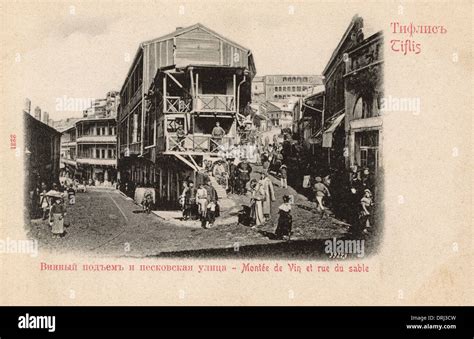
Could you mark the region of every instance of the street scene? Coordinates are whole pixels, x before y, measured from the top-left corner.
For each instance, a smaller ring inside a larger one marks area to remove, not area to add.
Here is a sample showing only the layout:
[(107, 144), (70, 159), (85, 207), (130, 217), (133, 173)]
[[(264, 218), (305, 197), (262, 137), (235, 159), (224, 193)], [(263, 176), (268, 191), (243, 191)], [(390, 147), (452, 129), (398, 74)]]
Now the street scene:
[(310, 69), (304, 74), (260, 74), (258, 61), (245, 41), (236, 41), (200, 23), (176, 29), (154, 39), (136, 42), (137, 48), (122, 83), (104, 93), (103, 99), (94, 99), (79, 113), (56, 121), (37, 105), (33, 110), (31, 99), (25, 99), (25, 213), (27, 235), (39, 242), (40, 249), (60, 253), (79, 253), (87, 255), (144, 257), (289, 258), (328, 258), (324, 243), (331, 239), (365, 240), (365, 254), (375, 254), (383, 231), (383, 181), (381, 99), (383, 95), (383, 32), (366, 30), (363, 17), (353, 15), (342, 36), (334, 37), (332, 54), (323, 69)]

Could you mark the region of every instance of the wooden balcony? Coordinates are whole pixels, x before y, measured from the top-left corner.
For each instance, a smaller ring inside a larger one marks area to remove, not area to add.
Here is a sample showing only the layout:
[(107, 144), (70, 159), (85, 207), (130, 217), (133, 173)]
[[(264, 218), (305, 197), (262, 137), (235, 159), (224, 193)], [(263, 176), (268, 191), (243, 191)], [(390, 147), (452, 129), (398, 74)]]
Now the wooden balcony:
[(217, 112), (236, 112), (235, 103), (235, 97), (232, 95), (217, 95), (211, 94), (213, 95), (199, 95), (195, 98), (193, 107), (194, 111), (199, 112), (208, 112), (212, 113)]
[(186, 113), (191, 112), (192, 107), (192, 103), (191, 100), (185, 100), (178, 96), (167, 96), (165, 97), (164, 98), (164, 112), (167, 113)]
[(174, 153), (197, 154), (213, 154), (217, 155), (221, 152), (225, 152), (231, 148), (235, 137), (227, 136), (220, 139), (216, 139), (209, 135), (195, 135), (191, 134), (184, 137), (179, 137), (175, 135), (170, 135), (166, 136), (166, 142), (165, 153)]

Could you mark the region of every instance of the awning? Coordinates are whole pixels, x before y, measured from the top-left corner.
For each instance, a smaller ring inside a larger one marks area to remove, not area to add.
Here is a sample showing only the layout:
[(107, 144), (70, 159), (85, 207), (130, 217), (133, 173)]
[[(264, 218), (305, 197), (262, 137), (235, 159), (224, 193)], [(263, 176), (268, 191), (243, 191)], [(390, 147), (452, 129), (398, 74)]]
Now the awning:
[(323, 140), (322, 147), (328, 148), (332, 147), (333, 133), (343, 120), (345, 116), (345, 112), (344, 114), (339, 115), (332, 123), (328, 129), (323, 132)]

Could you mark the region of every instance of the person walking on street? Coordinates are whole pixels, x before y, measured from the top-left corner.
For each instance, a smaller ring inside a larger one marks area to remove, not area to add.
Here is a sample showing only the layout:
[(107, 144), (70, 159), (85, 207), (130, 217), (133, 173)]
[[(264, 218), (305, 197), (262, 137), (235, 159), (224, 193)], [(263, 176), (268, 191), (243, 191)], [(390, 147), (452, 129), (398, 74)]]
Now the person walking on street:
[(261, 178), (259, 182), (262, 185), (265, 196), (265, 198), (263, 201), (263, 211), (266, 221), (270, 220), (271, 207), (271, 203), (276, 200), (275, 195), (275, 193), (272, 181), (269, 179), (267, 174), (263, 173), (261, 173)]
[(369, 189), (365, 189), (364, 191), (364, 195), (361, 200), (360, 203), (361, 208), (360, 212), (360, 216), (359, 216), (361, 228), (363, 233), (368, 233), (368, 228), (372, 227), (371, 226), (370, 222), (371, 210), (373, 205), (372, 194), (370, 190)]
[(42, 191), (40, 194), (40, 206), (42, 210), (42, 219), (45, 220), (49, 217), (50, 201), (48, 196), (47, 195), (46, 186), (43, 182), (42, 187)]
[(204, 228), (212, 228), (215, 221), (216, 215), (217, 210), (218, 212), (218, 199), (217, 192), (213, 186), (212, 185), (210, 179), (207, 179), (205, 188), (207, 192), (207, 198), (208, 202), (207, 209), (207, 213)]
[(265, 198), (265, 193), (262, 185), (260, 182), (252, 181), (250, 187), (250, 192), (251, 196), (250, 203), (250, 218), (253, 229), (254, 228), (261, 225), (265, 223), (265, 219), (263, 211), (263, 201)]
[(204, 185), (205, 184), (200, 184), (198, 189), (197, 191), (197, 195), (198, 213), (201, 219), (201, 221), (206, 218), (207, 210), (207, 202), (208, 204), (207, 195), (207, 191)]
[(190, 219), (194, 219), (195, 217), (195, 213), (194, 213), (196, 205), (196, 198), (197, 192), (194, 186), (193, 180), (188, 182), (188, 187), (185, 193), (185, 199), (184, 216), (184, 220)]
[(280, 177), (281, 187), (283, 188), (287, 188), (287, 166), (284, 164), (283, 163), (280, 167), (279, 172), (280, 170)]
[(327, 214), (327, 210), (324, 205), (323, 200), (325, 197), (330, 196), (330, 193), (328, 188), (322, 182), (322, 181), (321, 177), (316, 177), (315, 180), (314, 188), (316, 201), (317, 209), (321, 214), (321, 218), (323, 218), (328, 215)]
[(276, 238), (281, 239), (286, 236), (290, 240), (292, 229), (292, 219), (291, 210), (290, 197), (287, 195), (283, 195), (283, 204), (279, 206), (279, 214), (278, 225), (275, 231)]
[(63, 201), (61, 197), (58, 196), (54, 198), (54, 203), (51, 209), (52, 228), (53, 238), (58, 238), (64, 235), (64, 217), (66, 213), (64, 208)]

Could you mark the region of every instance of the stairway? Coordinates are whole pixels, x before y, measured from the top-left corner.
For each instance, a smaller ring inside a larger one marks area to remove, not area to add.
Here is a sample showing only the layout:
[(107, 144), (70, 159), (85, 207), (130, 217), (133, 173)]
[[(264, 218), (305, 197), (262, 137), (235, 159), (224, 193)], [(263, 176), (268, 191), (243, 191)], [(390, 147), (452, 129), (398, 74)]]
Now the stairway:
[(228, 198), (227, 197), (227, 194), (226, 189), (219, 184), (217, 182), (216, 178), (213, 176), (209, 176), (209, 178), (213, 187), (214, 187), (217, 193), (219, 200)]
[(209, 176), (211, 183), (211, 184), (215, 189), (217, 193), (218, 197), (219, 205), (221, 209), (221, 212), (226, 211), (227, 213), (231, 213), (235, 212), (236, 213), (240, 208), (240, 206), (235, 203), (232, 199), (228, 197), (227, 193), (225, 188), (218, 184), (216, 178), (212, 176)]

